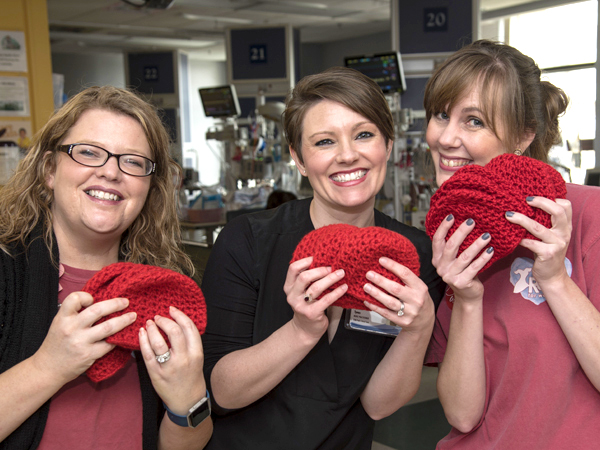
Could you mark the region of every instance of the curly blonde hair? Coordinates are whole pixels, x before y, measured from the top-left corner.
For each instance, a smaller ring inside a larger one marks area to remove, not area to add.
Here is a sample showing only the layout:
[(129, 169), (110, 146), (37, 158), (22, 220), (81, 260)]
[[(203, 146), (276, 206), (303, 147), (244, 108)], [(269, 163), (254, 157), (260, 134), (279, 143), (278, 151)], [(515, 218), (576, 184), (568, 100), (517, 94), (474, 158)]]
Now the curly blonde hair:
[(169, 137), (154, 107), (140, 98), (131, 91), (110, 86), (88, 88), (71, 98), (64, 106), (57, 110), (46, 124), (34, 137), (32, 145), (24, 159), (20, 161), (15, 173), (0, 191), (0, 248), (8, 254), (10, 245), (19, 242), (26, 246), (26, 239), (38, 224), (42, 225), (46, 245), (51, 251), (53, 243), (52, 213), (53, 191), (46, 185), (47, 175), (55, 171), (58, 155), (57, 147), (85, 110), (98, 109), (125, 115), (137, 121), (143, 129), (152, 153), (152, 158), (156, 163), (156, 171), (152, 176), (148, 195), (141, 212), (121, 238), (120, 252), (122, 259), (129, 262), (150, 264), (190, 275), (194, 275), (194, 265), (181, 248), (181, 232), (177, 216), (175, 180), (181, 178), (181, 167), (169, 156)]

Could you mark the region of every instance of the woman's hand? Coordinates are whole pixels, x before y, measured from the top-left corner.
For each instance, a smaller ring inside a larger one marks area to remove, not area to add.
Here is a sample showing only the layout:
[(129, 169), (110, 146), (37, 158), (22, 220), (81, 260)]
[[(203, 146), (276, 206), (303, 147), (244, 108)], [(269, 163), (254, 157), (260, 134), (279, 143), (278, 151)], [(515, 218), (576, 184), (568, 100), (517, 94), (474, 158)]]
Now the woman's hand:
[[(146, 325), (146, 329), (141, 328), (139, 332), (140, 348), (154, 388), (157, 393), (170, 410), (179, 415), (187, 415), (187, 410), (206, 395), (206, 386), (203, 374), (204, 353), (199, 332), (192, 320), (181, 311), (171, 305), (170, 310), (171, 319), (157, 315), (153, 321), (149, 320)], [(170, 358), (165, 362), (159, 363), (156, 356), (165, 354), (169, 350)], [(170, 350), (160, 332), (159, 328), (167, 334), (171, 346)]]
[(473, 219), (469, 219), (459, 226), (450, 238), (446, 242), (446, 236), (454, 222), (454, 217), (450, 214), (439, 226), (432, 239), (432, 249), (433, 253), (432, 262), (441, 278), (453, 289), (455, 297), (468, 301), (477, 301), (482, 299), (483, 293), (483, 286), (477, 277), (478, 273), (492, 257), (494, 248), (488, 247), (478, 258), (477, 256), (488, 244), (491, 237), (489, 233), (485, 233), (458, 256), (458, 251), (466, 236), (473, 230), (475, 223)]
[(130, 312), (110, 319), (99, 324), (94, 324), (101, 318), (124, 309), (128, 306), (129, 302), (126, 298), (117, 298), (94, 303), (91, 294), (84, 292), (74, 292), (66, 297), (52, 323), (45, 339), (40, 348), (33, 357), (35, 362), (63, 385), (85, 372), (95, 361), (113, 349), (114, 345), (108, 343), (104, 340), (110, 336), (130, 325), (136, 320), (136, 313)]
[(294, 311), (293, 324), (310, 338), (318, 340), (326, 331), (329, 323), (326, 313), (327, 308), (340, 298), (348, 289), (347, 283), (342, 285), (320, 298), (321, 294), (344, 277), (344, 271), (340, 269), (334, 272), (330, 267), (309, 268), (314, 258), (308, 257), (290, 264), (284, 286), (284, 291), (287, 295), (287, 301)]
[(365, 292), (387, 307), (383, 308), (365, 301), (366, 306), (395, 324), (401, 326), (405, 332), (414, 331), (418, 332), (422, 331), (431, 332), (434, 320), (434, 306), (425, 283), (408, 268), (388, 258), (384, 257), (379, 260), (382, 267), (390, 271), (403, 281), (404, 285), (388, 279), (374, 271), (367, 272), (366, 277), (371, 282), (364, 285)]
[(547, 228), (523, 214), (508, 212), (506, 216), (509, 222), (520, 225), (534, 236), (541, 240), (523, 239), (520, 245), (532, 251), (535, 257), (532, 273), (533, 278), (542, 286), (553, 281), (564, 281), (568, 276), (564, 262), (572, 231), (572, 207), (570, 201), (563, 199), (552, 200), (542, 197), (528, 197), (527, 201), (530, 206), (539, 208), (551, 215), (552, 228)]

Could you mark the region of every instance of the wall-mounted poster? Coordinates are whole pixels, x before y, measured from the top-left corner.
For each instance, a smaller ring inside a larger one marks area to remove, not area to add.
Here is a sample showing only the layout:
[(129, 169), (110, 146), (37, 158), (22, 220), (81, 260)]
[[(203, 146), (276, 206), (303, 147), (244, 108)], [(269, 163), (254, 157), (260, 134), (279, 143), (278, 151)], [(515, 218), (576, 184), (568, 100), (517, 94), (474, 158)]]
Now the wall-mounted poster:
[(25, 41), (25, 33), (18, 31), (4, 31), (0, 30), (0, 71), (9, 72), (27, 72), (27, 63)]
[(21, 153), (25, 153), (31, 145), (32, 131), (32, 125), (30, 120), (6, 120), (0, 119), (0, 147), (13, 146), (19, 147)]
[(31, 144), (30, 138), (32, 130), (30, 121), (7, 120), (0, 119), (0, 186), (6, 183), (13, 174), (20, 160), (25, 154)]
[(29, 116), (29, 106), (28, 81), (26, 77), (0, 77), (0, 116)]

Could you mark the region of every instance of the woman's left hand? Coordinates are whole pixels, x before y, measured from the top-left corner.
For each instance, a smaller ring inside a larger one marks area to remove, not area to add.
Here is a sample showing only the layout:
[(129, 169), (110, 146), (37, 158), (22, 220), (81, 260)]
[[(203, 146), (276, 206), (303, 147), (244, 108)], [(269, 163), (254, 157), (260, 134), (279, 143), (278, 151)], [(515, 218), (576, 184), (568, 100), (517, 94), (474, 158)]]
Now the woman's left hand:
[[(192, 406), (206, 395), (206, 387), (203, 371), (204, 354), (199, 332), (193, 321), (177, 308), (171, 307), (170, 312), (171, 318), (156, 316), (154, 321), (149, 320), (146, 325), (146, 329), (140, 329), (139, 336), (141, 351), (154, 388), (157, 393), (170, 410), (177, 414), (186, 415), (188, 410)], [(170, 358), (163, 363), (159, 363), (156, 357), (164, 354), (170, 350)], [(169, 350), (165, 340), (160, 333), (158, 328), (164, 331), (168, 337), (171, 346)]]
[(506, 219), (510, 222), (520, 225), (540, 240), (524, 239), (519, 244), (532, 251), (535, 256), (532, 275), (540, 285), (565, 276), (568, 277), (564, 262), (572, 231), (572, 207), (570, 201), (563, 199), (552, 200), (542, 197), (529, 197), (528, 204), (533, 207), (539, 208), (551, 215), (552, 228), (547, 228), (525, 215), (517, 213)]
[(403, 331), (408, 332), (412, 331), (417, 332), (425, 331), (430, 333), (435, 319), (434, 306), (426, 285), (422, 280), (406, 267), (386, 257), (382, 257), (379, 261), (382, 267), (393, 273), (405, 283), (404, 285), (388, 279), (373, 271), (367, 272), (367, 279), (371, 282), (364, 285), (364, 291), (385, 306), (385, 309), (368, 302), (364, 305), (393, 323), (402, 327)]

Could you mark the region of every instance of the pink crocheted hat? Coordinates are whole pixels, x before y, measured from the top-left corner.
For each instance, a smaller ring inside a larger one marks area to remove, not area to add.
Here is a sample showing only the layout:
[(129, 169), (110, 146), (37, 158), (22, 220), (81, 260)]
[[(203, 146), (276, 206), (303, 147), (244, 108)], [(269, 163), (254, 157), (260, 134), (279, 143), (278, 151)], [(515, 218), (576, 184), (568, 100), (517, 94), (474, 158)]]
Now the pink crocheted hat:
[(561, 175), (549, 165), (533, 158), (506, 153), (495, 157), (486, 166), (469, 165), (462, 168), (444, 182), (432, 197), (425, 224), (428, 235), (432, 237), (443, 220), (451, 213), (454, 217), (454, 223), (446, 236), (447, 240), (465, 220), (472, 218), (475, 222), (474, 228), (465, 239), (459, 249), (459, 255), (485, 232), (491, 233), (491, 239), (486, 248), (491, 246), (495, 249), (491, 259), (480, 272), (488, 268), (496, 261), (512, 253), (523, 238), (537, 239), (521, 226), (509, 222), (505, 217), (505, 212), (512, 211), (522, 213), (546, 227), (551, 227), (551, 216), (540, 209), (529, 206), (526, 201), (527, 196), (541, 196), (554, 200), (558, 198), (566, 198), (566, 184)]
[(343, 269), (346, 273), (342, 280), (323, 292), (321, 297), (344, 283), (348, 284), (348, 291), (333, 304), (345, 308), (369, 310), (364, 304), (365, 300), (373, 304), (383, 307), (378, 301), (364, 292), (363, 286), (367, 283), (366, 274), (369, 270), (376, 272), (393, 281), (403, 284), (397, 276), (382, 267), (379, 263), (379, 259), (385, 256), (407, 267), (415, 274), (419, 276), (420, 265), (418, 253), (411, 241), (400, 234), (380, 227), (370, 227), (362, 228), (345, 224), (335, 224), (319, 228), (309, 233), (301, 240), (295, 251), (291, 262), (308, 257), (313, 255), (313, 261), (310, 268), (329, 266), (334, 270)]
[[(202, 335), (206, 327), (206, 307), (203, 294), (197, 284), (190, 278), (171, 270), (149, 265), (121, 262), (107, 266), (94, 275), (84, 286), (83, 291), (90, 293), (96, 302), (120, 297), (129, 299), (129, 306), (124, 310), (109, 315), (96, 322), (99, 323), (131, 311), (138, 313), (136, 321), (122, 330), (107, 338), (106, 341), (117, 346), (97, 361), (85, 372), (91, 380), (97, 382), (109, 378), (125, 365), (131, 356), (131, 350), (139, 350), (139, 329), (146, 326), (146, 321), (158, 315), (170, 318), (169, 307), (174, 306), (183, 312), (194, 322)], [(161, 334), (167, 339), (166, 335), (161, 330)]]

